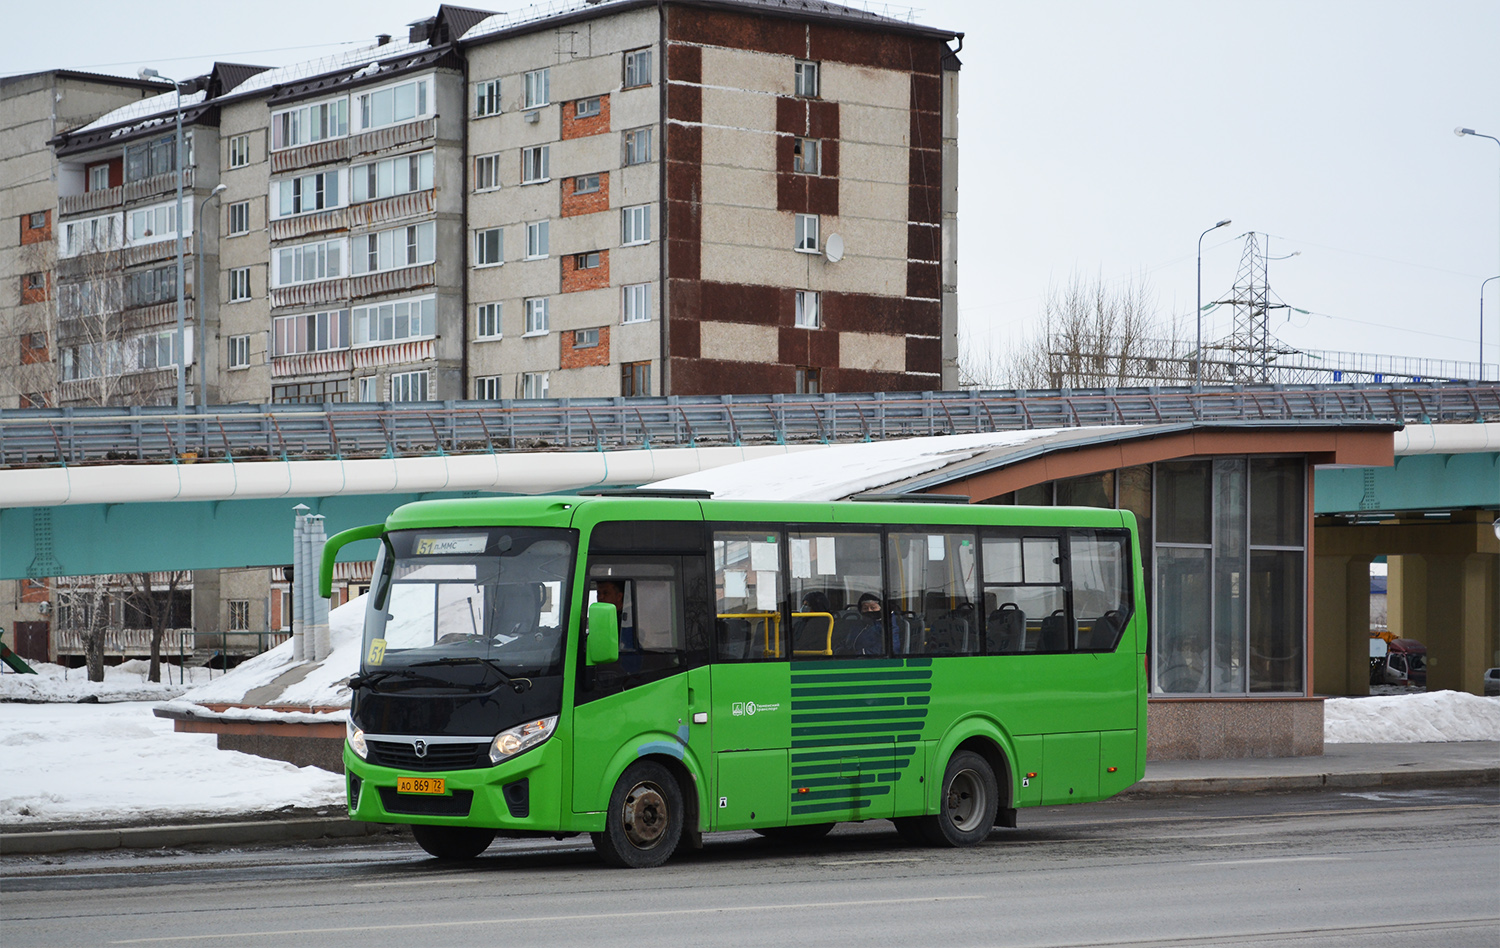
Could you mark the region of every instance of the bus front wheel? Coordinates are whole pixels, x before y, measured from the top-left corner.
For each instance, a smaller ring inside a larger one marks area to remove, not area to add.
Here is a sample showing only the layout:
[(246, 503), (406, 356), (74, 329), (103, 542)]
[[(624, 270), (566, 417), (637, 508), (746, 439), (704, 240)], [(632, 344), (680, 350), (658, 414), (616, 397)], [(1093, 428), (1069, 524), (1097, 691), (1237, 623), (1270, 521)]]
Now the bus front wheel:
[(998, 782), (988, 762), (978, 754), (963, 750), (951, 757), (944, 774), (939, 812), (936, 816), (922, 818), (921, 828), (932, 845), (956, 847), (974, 845), (986, 839), (995, 823), (999, 800)]
[(473, 827), (420, 825), (412, 825), (412, 832), (418, 844), (430, 855), (443, 860), (466, 860), (475, 858), (487, 848), (496, 836), (496, 830)]
[(593, 845), (605, 862), (618, 867), (649, 868), (661, 865), (673, 854), (682, 836), (685, 810), (682, 794), (675, 777), (662, 764), (642, 759), (628, 767), (612, 793), (604, 832), (591, 834)]

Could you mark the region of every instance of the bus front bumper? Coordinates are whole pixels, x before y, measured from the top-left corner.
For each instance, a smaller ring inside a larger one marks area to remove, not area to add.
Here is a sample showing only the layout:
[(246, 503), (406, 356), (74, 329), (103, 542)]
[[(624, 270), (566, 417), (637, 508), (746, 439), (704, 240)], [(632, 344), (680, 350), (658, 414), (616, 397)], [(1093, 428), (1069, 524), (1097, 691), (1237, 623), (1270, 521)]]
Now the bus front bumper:
[[(557, 832), (561, 824), (561, 780), (563, 753), (561, 741), (549, 740), (493, 767), (433, 772), (410, 771), (374, 765), (356, 756), (346, 742), (344, 749), (348, 811), (352, 820), (383, 823), (475, 826), (525, 832)], [(398, 792), (398, 778), (442, 779), (442, 793)]]

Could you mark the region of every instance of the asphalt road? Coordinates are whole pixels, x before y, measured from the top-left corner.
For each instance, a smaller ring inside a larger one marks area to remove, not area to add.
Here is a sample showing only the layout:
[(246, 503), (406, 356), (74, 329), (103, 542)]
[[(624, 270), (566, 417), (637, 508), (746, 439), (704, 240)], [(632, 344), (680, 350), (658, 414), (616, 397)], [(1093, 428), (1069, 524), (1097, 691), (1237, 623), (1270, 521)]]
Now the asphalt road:
[(1471, 790), (1247, 795), (1133, 800), (1022, 812), (1020, 829), (995, 831), (988, 843), (965, 851), (908, 847), (884, 821), (842, 827), (816, 847), (786, 848), (746, 833), (711, 836), (704, 851), (682, 853), (661, 870), (633, 871), (604, 869), (584, 839), (496, 843), (482, 859), (459, 869), (427, 858), (412, 843), (384, 841), (345, 845), (6, 858), (0, 864), (0, 938), (6, 947), (127, 945), (254, 946), (488, 946), (795, 946), (1271, 946), (1486, 946), (1500, 945), (1500, 794), (1488, 786)]

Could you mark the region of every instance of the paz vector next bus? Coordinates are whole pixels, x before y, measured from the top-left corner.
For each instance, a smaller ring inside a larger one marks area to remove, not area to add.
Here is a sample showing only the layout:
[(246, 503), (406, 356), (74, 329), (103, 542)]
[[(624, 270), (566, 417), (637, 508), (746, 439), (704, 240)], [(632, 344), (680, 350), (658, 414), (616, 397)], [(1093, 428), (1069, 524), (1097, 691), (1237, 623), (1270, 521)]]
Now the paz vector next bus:
[(889, 818), (908, 841), (944, 846), (974, 845), (998, 826), (1014, 826), (1017, 807), (1099, 801), (1141, 779), (1146, 754), (1145, 599), (1134, 516), (1119, 510), (985, 506), (956, 503), (786, 503), (712, 500), (707, 492), (612, 491), (599, 495), (429, 501), (401, 506), (383, 523), (331, 537), (322, 561), (321, 592), (328, 595), (336, 552), (355, 539), (379, 539), (344, 755), (351, 819), (412, 825), (418, 844), (437, 858), (472, 859), (499, 837), (588, 834), (607, 863), (635, 867), (659, 866), (685, 840), (697, 847), (705, 832), (749, 829), (774, 838), (815, 840), (838, 822)]

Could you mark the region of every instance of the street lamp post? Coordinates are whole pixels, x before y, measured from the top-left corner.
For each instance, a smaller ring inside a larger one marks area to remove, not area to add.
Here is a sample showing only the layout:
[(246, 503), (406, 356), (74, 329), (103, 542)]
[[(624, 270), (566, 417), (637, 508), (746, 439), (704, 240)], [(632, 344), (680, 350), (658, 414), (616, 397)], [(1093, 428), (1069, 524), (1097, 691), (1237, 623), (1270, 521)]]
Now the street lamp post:
[[(1477, 132), (1473, 129), (1460, 126), (1454, 129), (1454, 134), (1459, 137), (1469, 136), (1488, 139), (1500, 146), (1500, 138), (1490, 135)], [(1480, 381), (1483, 381), (1484, 371), (1484, 359), (1482, 337), (1482, 319), (1483, 285), (1481, 291), (1481, 312), (1479, 369)], [(1500, 244), (1497, 244), (1497, 253), (1500, 253)]]
[(1195, 390), (1201, 389), (1202, 383), (1202, 332), (1201, 267), (1202, 241), (1206, 234), (1215, 230), (1229, 225), (1232, 221), (1227, 219), (1220, 221), (1200, 234), (1197, 245), (1197, 305), (1196, 312), (1197, 334), (1197, 345), (1195, 361)]
[(204, 246), (203, 213), (210, 201), (216, 201), (221, 193), (227, 189), (227, 185), (221, 183), (201, 202), (197, 210), (197, 224), (195, 235), (198, 242), (195, 248), (195, 270), (196, 330), (198, 345), (198, 379), (196, 403), (200, 406), (206, 406), (207, 365), (206, 360), (206, 338), (204, 308), (204, 300), (206, 289), (204, 282), (204, 262), (205, 250)]
[(185, 373), (185, 330), (186, 318), (183, 225), (184, 144), (182, 128), (181, 85), (179, 81), (163, 76), (155, 69), (143, 68), (138, 75), (143, 79), (162, 79), (173, 83), (175, 98), (175, 131), (174, 162), (176, 173), (176, 205), (174, 221), (175, 237), (175, 259), (177, 292), (175, 353), (177, 370), (176, 387), (176, 401), (178, 416), (178, 439), (177, 454), (184, 451), (186, 398)]

